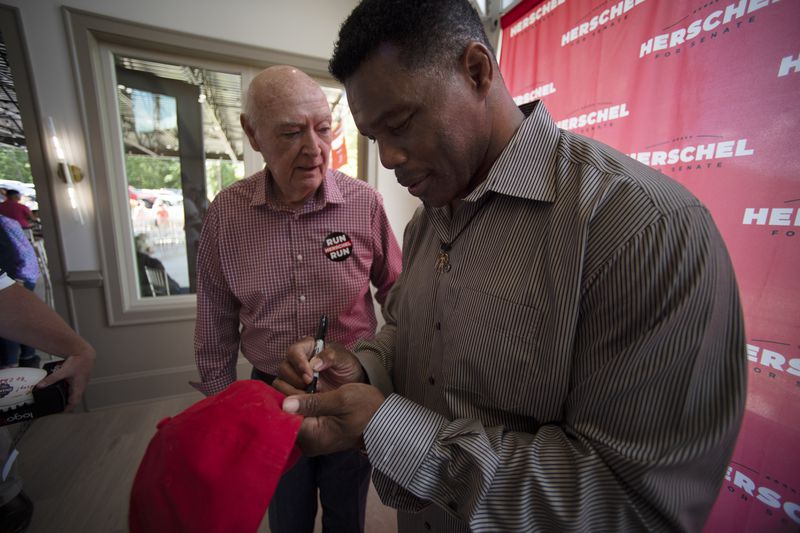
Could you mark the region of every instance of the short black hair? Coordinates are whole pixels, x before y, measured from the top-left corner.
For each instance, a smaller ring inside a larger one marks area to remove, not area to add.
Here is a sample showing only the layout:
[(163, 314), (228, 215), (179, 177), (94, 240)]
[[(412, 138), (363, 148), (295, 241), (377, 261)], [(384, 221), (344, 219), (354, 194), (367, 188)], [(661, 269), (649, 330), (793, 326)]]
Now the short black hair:
[(480, 42), (494, 54), (479, 16), (468, 0), (363, 0), (352, 12), (341, 26), (329, 67), (331, 74), (342, 83), (351, 77), (382, 43), (394, 44), (400, 51), (401, 65), (411, 69), (424, 66), (444, 67), (456, 61), (470, 42)]
[(14, 189), (6, 189), (6, 195), (9, 196), (20, 195), (20, 193), (18, 190)]

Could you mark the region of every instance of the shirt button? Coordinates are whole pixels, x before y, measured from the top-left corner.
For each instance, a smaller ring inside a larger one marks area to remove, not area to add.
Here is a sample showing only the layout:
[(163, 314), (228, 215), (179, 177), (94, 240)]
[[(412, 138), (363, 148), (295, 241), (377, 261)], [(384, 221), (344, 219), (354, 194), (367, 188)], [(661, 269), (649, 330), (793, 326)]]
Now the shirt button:
[(433, 376), (429, 376), (428, 381), (431, 386), (434, 386), (435, 384), (435, 378)]
[(297, 254), (296, 259), (298, 259), (296, 260), (300, 262), (304, 259), (303, 258), (302, 254)]
[(299, 297), (299, 301), (302, 303), (303, 301), (304, 303), (306, 299), (305, 295), (300, 295)]
[(424, 526), (426, 530), (431, 530), (431, 526), (429, 522), (424, 522)]
[(441, 324), (440, 322), (436, 322), (435, 327), (435, 328), (437, 331), (441, 330)]

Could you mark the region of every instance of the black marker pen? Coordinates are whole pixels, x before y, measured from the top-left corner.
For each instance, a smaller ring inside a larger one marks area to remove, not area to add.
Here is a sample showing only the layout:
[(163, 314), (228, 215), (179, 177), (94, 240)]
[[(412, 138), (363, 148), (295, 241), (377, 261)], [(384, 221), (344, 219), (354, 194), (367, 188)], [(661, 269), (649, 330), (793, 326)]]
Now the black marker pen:
[[(322, 315), (320, 318), (315, 338), (315, 343), (313, 355), (314, 356), (318, 355), (324, 348), (324, 341), (326, 333), (328, 320), (326, 315)], [(315, 370), (314, 369), (312, 381), (307, 387), (306, 392), (311, 393), (315, 393), (317, 384), (319, 377), (319, 371)]]

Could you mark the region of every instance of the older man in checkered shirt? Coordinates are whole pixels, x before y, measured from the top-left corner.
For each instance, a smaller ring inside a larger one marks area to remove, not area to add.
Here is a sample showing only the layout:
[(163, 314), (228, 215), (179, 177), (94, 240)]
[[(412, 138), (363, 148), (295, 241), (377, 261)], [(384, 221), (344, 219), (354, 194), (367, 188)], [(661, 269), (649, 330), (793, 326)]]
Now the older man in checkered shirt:
[[(241, 120), (251, 146), (262, 155), (267, 167), (221, 193), (211, 204), (204, 223), (198, 255), (198, 312), (195, 335), (195, 354), (201, 382), (194, 385), (207, 396), (219, 392), (234, 381), (239, 350), (253, 366), (252, 377), (271, 383), (291, 343), (301, 337), (313, 334), (322, 315), (328, 316), (328, 341), (350, 346), (361, 338), (373, 336), (377, 324), (370, 288), (374, 284), (376, 300), (383, 303), (401, 268), (401, 253), (390, 227), (379, 194), (364, 183), (328, 168), (333, 126), (330, 107), (319, 85), (301, 71), (285, 65), (264, 70), (251, 82)], [(369, 463), (354, 450), (303, 460), (283, 478), (270, 505), (269, 520), (272, 533), (312, 531), (317, 507), (317, 487), (326, 531), (363, 531), (366, 494), (369, 483)]]

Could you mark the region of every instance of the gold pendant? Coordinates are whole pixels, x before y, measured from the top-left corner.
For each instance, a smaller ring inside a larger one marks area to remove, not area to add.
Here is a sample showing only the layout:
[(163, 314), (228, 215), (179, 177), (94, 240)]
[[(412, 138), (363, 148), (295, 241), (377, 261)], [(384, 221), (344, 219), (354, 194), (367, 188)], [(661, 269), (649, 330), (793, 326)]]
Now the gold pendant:
[(446, 251), (440, 250), (438, 257), (437, 257), (435, 269), (438, 274), (442, 274), (444, 272), (450, 272), (451, 266), (449, 263), (449, 256)]

